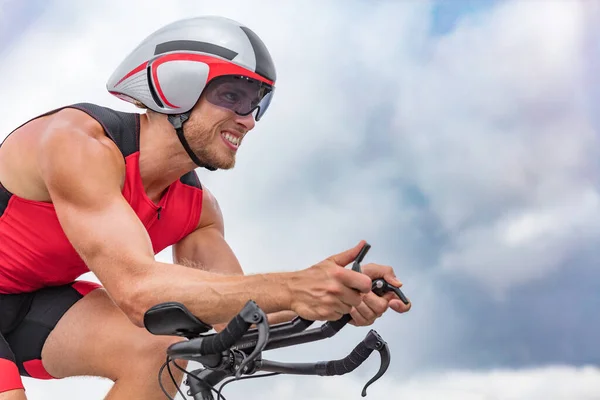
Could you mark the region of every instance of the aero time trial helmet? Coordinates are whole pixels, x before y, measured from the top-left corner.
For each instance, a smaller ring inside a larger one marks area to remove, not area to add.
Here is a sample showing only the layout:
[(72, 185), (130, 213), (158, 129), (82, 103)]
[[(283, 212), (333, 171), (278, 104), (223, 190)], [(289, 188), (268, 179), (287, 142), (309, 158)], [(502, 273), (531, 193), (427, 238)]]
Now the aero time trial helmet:
[[(128, 102), (139, 103), (156, 112), (169, 115), (169, 120), (175, 128), (182, 144), (194, 162), (198, 165), (213, 169), (201, 164), (189, 146), (183, 134), (183, 123), (188, 119), (191, 109), (206, 90), (206, 98), (210, 103), (230, 109), (240, 115), (247, 115), (254, 112), (257, 122), (264, 115), (272, 99), (276, 77), (275, 67), (269, 52), (262, 40), (249, 28), (233, 20), (215, 16), (204, 16), (175, 21), (154, 32), (141, 42), (120, 64), (107, 82), (107, 88), (110, 93)], [(223, 87), (232, 85), (246, 95), (235, 99), (220, 95)]]

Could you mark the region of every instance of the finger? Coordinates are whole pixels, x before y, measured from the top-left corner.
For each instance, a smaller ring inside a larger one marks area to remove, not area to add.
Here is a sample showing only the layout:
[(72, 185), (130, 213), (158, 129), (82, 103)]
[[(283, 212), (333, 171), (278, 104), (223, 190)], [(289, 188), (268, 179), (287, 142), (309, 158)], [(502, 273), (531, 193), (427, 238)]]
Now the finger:
[(335, 304), (334, 303), (333, 309), (336, 313), (340, 314), (339, 317), (349, 313), (353, 307), (353, 306), (347, 303), (346, 303), (340, 299), (339, 298)]
[(396, 277), (393, 267), (370, 263), (362, 266), (362, 272), (367, 275), (372, 279), (382, 278), (392, 285), (398, 287), (402, 287), (402, 282)]
[(343, 315), (350, 312), (351, 308), (341, 303), (336, 304), (325, 307), (321, 307), (320, 309), (315, 312), (319, 315), (318, 320), (329, 321), (336, 321), (340, 319)]
[(350, 323), (351, 323), (356, 326), (367, 326), (371, 324), (357, 309), (358, 308), (353, 308), (350, 312), (352, 319)]
[(396, 299), (394, 299), (389, 302), (389, 307), (393, 309), (395, 311), (399, 313), (403, 313), (408, 311), (411, 309), (412, 303), (409, 302), (409, 304), (405, 304), (401, 301)]
[[(396, 311), (399, 312), (403, 312), (408, 311), (411, 307), (410, 299), (406, 299), (410, 301), (408, 305), (401, 301), (398, 297), (394, 292), (387, 292), (380, 298), (383, 298), (387, 300), (390, 307), (391, 307), (394, 303), (396, 308), (392, 308)], [(401, 303), (401, 306), (397, 305)]]
[(371, 292), (363, 297), (363, 302), (377, 317), (381, 317), (385, 311), (387, 311), (390, 300), (389, 298), (377, 296), (375, 293)]
[(353, 308), (362, 318), (365, 322), (374, 321), (378, 316), (375, 311), (370, 308), (365, 302), (360, 303), (357, 307)]
[(350, 307), (355, 307), (359, 306), (362, 302), (362, 295), (358, 291), (351, 288), (345, 286), (341, 286), (339, 293), (337, 295), (338, 299), (346, 305)]
[(370, 277), (364, 274), (354, 271), (350, 269), (339, 269), (335, 272), (338, 280), (345, 286), (349, 288), (355, 289), (362, 293), (367, 293), (371, 292), (372, 282)]
[(344, 251), (335, 255), (329, 257), (326, 259), (332, 261), (338, 265), (344, 267), (355, 260), (359, 253), (362, 248), (366, 242), (362, 239), (357, 245), (350, 249)]

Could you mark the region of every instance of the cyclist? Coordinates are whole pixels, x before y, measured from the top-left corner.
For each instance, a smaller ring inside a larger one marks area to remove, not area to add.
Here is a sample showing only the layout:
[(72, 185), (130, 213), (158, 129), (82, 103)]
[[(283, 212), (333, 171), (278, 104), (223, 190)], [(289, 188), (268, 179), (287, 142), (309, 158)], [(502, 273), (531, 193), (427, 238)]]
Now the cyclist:
[[(237, 22), (219, 17), (199, 17), (176, 21), (151, 34), (123, 60), (107, 83), (107, 91), (146, 110), (142, 113), (125, 113), (90, 103), (72, 104), (33, 118), (10, 133), (0, 148), (0, 400), (26, 398), (21, 376), (50, 379), (84, 375), (106, 377), (115, 382), (106, 399), (163, 399), (156, 377), (168, 346), (181, 338), (150, 335), (143, 327), (143, 313), (155, 304), (168, 301), (180, 301), (204, 322), (220, 329), (252, 298), (269, 316), (269, 323), (285, 322), (296, 314), (311, 320), (335, 320), (350, 312), (355, 325), (369, 325), (389, 308), (402, 313), (411, 308), (390, 295), (380, 298), (370, 292), (371, 279), (381, 277), (400, 287), (391, 267), (374, 264), (364, 265), (363, 274), (342, 268), (354, 260), (364, 242), (308, 268), (293, 272), (246, 275), (224, 237), (224, 221), (217, 202), (208, 189), (201, 184), (195, 171), (198, 166), (210, 170), (234, 168), (237, 150), (269, 107), (276, 81), (275, 67), (266, 46), (253, 31)], [(174, 264), (156, 262), (155, 254), (173, 245)], [(102, 285), (77, 279), (89, 270), (97, 276)], [(166, 378), (164, 383), (174, 396), (175, 388)]]

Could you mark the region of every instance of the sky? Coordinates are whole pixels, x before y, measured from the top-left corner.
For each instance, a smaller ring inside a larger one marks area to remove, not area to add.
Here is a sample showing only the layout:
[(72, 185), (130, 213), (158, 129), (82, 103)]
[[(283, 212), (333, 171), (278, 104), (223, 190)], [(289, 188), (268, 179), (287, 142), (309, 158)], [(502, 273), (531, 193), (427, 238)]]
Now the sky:
[[(0, 0), (0, 139), (28, 119), (59, 106), (84, 101), (135, 113), (136, 108), (107, 94), (104, 84), (118, 64), (147, 34), (172, 21), (194, 15), (223, 15), (250, 26), (269, 47), (277, 67), (277, 90), (269, 112), (242, 144), (234, 171), (198, 171), (201, 181), (217, 196), (225, 217), (226, 237), (247, 273), (300, 270), (365, 239), (373, 246), (365, 261), (392, 265), (414, 307), (405, 315), (386, 314), (373, 326), (391, 346), (392, 363), (386, 376), (370, 387), (368, 398), (473, 400), (600, 399), (600, 327), (597, 259), (600, 255), (600, 116), (596, 109), (600, 96), (598, 72), (600, 65), (600, 3), (585, 0), (473, 1), (397, 1), (331, 0), (327, 2), (223, 1), (176, 0), (169, 3), (133, 0), (100, 2)], [(223, 394), (230, 399), (359, 399), (362, 386), (378, 370), (376, 356), (350, 375), (332, 378), (283, 376), (230, 384)], [(265, 353), (265, 358), (289, 361), (315, 361), (345, 357), (370, 329), (349, 327), (327, 341)], [(100, 398), (110, 389), (110, 382), (92, 377), (53, 381), (24, 380), (30, 400)], [(163, 261), (172, 261), (169, 248), (156, 256)]]

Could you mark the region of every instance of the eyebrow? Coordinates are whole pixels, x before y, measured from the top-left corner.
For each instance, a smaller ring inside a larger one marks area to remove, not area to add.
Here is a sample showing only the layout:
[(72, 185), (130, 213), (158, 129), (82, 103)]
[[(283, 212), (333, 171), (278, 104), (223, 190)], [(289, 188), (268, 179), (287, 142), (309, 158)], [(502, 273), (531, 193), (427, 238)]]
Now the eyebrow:
[(227, 85), (225, 85), (221, 87), (223, 91), (229, 91), (241, 94), (246, 97), (251, 97), (246, 91), (238, 87)]

